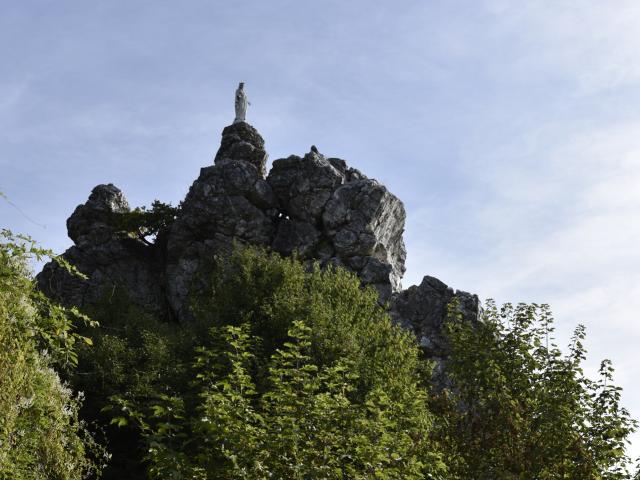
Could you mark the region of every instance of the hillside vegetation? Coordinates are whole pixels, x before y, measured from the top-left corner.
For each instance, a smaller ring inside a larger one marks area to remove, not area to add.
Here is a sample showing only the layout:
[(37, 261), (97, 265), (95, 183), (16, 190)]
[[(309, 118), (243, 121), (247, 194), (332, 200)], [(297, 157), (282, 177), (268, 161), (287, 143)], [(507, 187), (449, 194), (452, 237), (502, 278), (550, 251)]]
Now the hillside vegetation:
[(625, 453), (626, 440), (637, 424), (620, 405), (620, 389), (613, 383), (611, 363), (604, 361), (598, 378), (588, 379), (582, 371), (584, 329), (579, 326), (565, 353), (553, 343), (553, 320), (548, 306), (486, 304), (478, 323), (463, 321), (453, 304), (445, 332), (451, 356), (438, 364), (426, 359), (414, 336), (391, 321), (372, 287), (362, 288), (357, 276), (342, 269), (308, 268), (303, 262), (253, 247), (237, 247), (231, 256), (212, 259), (212, 267), (201, 281), (208, 286), (191, 301), (195, 319), (188, 323), (173, 323), (141, 312), (122, 289), (115, 289), (85, 313), (55, 305), (37, 292), (27, 265), (30, 257), (48, 254), (27, 240), (4, 232), (0, 253), (0, 478), (10, 480), (103, 478), (128, 479), (632, 479), (631, 462)]

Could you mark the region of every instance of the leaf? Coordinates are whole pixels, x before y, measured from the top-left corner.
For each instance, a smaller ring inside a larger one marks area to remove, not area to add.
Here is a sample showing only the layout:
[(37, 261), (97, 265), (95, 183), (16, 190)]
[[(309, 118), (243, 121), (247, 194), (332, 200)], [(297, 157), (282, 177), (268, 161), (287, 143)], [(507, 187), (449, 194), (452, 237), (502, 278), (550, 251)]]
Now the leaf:
[(115, 417), (111, 419), (110, 423), (111, 425), (115, 424), (119, 427), (122, 427), (128, 425), (128, 420), (126, 417), (118, 416), (120, 417)]

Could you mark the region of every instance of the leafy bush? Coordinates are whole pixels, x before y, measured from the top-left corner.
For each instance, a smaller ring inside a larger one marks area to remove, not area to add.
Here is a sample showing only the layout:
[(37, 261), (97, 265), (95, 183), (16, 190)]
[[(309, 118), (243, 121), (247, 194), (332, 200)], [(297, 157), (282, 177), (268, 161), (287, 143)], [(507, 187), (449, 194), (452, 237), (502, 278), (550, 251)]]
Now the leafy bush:
[(181, 207), (174, 207), (154, 199), (149, 210), (144, 206), (125, 213), (113, 213), (110, 219), (112, 225), (119, 230), (130, 233), (132, 236), (141, 240), (147, 244), (152, 244), (151, 240), (159, 235), (166, 233), (178, 214)]
[(208, 334), (198, 335), (199, 345), (195, 350), (192, 378), (188, 390), (171, 394), (159, 391), (151, 402), (120, 396), (114, 399), (122, 414), (113, 420), (120, 424), (132, 420), (141, 427), (148, 449), (149, 472), (153, 478), (327, 478), (384, 478), (411, 479), (444, 472), (444, 464), (429, 434), (432, 422), (425, 390), (418, 384), (419, 352), (412, 338), (400, 328), (392, 325), (370, 289), (361, 290), (358, 278), (342, 270), (332, 271), (308, 270), (300, 262), (249, 248), (237, 250), (231, 257), (220, 262), (212, 277), (210, 294), (199, 302), (200, 325), (208, 325)]
[[(290, 330), (290, 340), (271, 357), (268, 380), (270, 388), (259, 396), (249, 372), (254, 355), (250, 352), (252, 344), (248, 326), (237, 327), (229, 326), (222, 329), (227, 346), (225, 352), (201, 348), (195, 366), (201, 372), (196, 376), (197, 400), (192, 406), (185, 398), (163, 396), (151, 408), (151, 414), (145, 415), (124, 402), (119, 404), (143, 426), (149, 445), (150, 474), (152, 478), (252, 479), (285, 478), (363, 479), (368, 478), (408, 479), (431, 478), (431, 474), (442, 473), (445, 467), (427, 437), (432, 421), (426, 409), (426, 394), (415, 383), (399, 397), (393, 398), (379, 388), (370, 391), (363, 402), (358, 402), (353, 395), (357, 378), (346, 359), (320, 369), (309, 357), (311, 329), (296, 320)], [(228, 361), (223, 369), (221, 359)]]
[(288, 331), (297, 319), (311, 328), (310, 356), (318, 366), (332, 365), (341, 358), (348, 358), (358, 378), (358, 392), (363, 394), (376, 387), (381, 387), (391, 393), (397, 389), (402, 390), (413, 374), (421, 365), (413, 337), (406, 331), (392, 324), (386, 312), (377, 302), (378, 295), (372, 287), (363, 288), (354, 274), (343, 269), (323, 271), (317, 266), (308, 266), (294, 258), (283, 258), (256, 248), (239, 248), (229, 257), (218, 260), (211, 276), (209, 292), (195, 301), (194, 309), (203, 327), (249, 324), (252, 335), (261, 339), (255, 368), (261, 369), (258, 379), (266, 377), (268, 368), (265, 364), (289, 337)]
[(446, 329), (452, 356), (443, 364), (447, 385), (430, 386), (431, 365), (421, 357), (414, 337), (391, 323), (372, 289), (362, 289), (356, 276), (340, 269), (327, 271), (254, 248), (244, 247), (225, 258), (216, 258), (209, 276), (201, 280), (210, 287), (193, 301), (194, 321), (179, 326), (142, 315), (119, 289), (93, 309), (102, 326), (89, 333), (93, 346), (80, 342), (79, 367), (73, 377), (75, 386), (87, 392), (83, 417), (104, 423), (114, 457), (104, 476), (120, 480), (145, 476), (161, 479), (359, 478), (520, 479), (631, 479), (625, 443), (636, 424), (620, 405), (620, 389), (612, 383), (611, 363), (604, 361), (599, 380), (591, 380), (582, 373), (584, 328), (579, 327), (566, 355), (553, 343), (553, 320), (547, 306), (525, 305), (497, 307), (489, 301), (480, 321), (472, 324), (455, 317), (455, 305)]
[[(0, 247), (0, 478), (9, 480), (52, 479), (70, 480), (83, 478), (90, 474), (98, 475), (104, 460), (104, 453), (87, 432), (84, 424), (77, 419), (80, 400), (61, 381), (53, 367), (68, 369), (73, 368), (77, 360), (75, 349), (77, 342), (90, 341), (74, 331), (74, 323), (89, 320), (74, 309), (66, 309), (51, 302), (35, 291), (28, 265), (29, 258), (41, 258), (52, 253), (37, 247), (28, 237), (16, 236), (2, 229)], [(92, 454), (99, 464), (91, 459)]]
[(82, 417), (90, 422), (99, 424), (105, 432), (112, 460), (104, 472), (104, 478), (121, 480), (143, 478), (145, 474), (144, 457), (145, 451), (138, 429), (126, 424), (110, 424), (112, 416), (108, 409), (111, 397), (116, 395), (146, 401), (161, 393), (172, 393), (186, 390), (189, 380), (185, 373), (193, 358), (193, 331), (176, 324), (161, 321), (144, 314), (131, 301), (121, 288), (116, 288), (89, 309), (90, 316), (100, 321), (100, 328), (82, 332), (91, 337), (92, 345), (80, 345), (78, 367), (69, 377), (74, 389), (84, 392), (86, 397), (81, 412)]
[(497, 479), (629, 479), (629, 460), (625, 454), (626, 440), (637, 424), (620, 405), (620, 388), (611, 383), (613, 370), (609, 361), (602, 362), (599, 380), (591, 380), (584, 375), (582, 366), (586, 353), (582, 343), (586, 331), (581, 325), (576, 329), (567, 354), (563, 354), (553, 341), (553, 321), (548, 305), (507, 305), (499, 309), (492, 302), (488, 302), (482, 320), (476, 325), (459, 321), (448, 322), (451, 356), (446, 365), (446, 372), (454, 386), (441, 393), (436, 409), (439, 413), (440, 439), (458, 462), (449, 463), (458, 478)]

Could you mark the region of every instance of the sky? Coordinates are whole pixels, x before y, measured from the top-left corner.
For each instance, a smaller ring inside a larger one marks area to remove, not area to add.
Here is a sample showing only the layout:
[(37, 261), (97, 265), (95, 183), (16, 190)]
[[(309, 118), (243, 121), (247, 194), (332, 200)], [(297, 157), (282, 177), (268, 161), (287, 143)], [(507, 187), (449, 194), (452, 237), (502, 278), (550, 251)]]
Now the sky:
[[(404, 202), (407, 212), (405, 240), (408, 254), (404, 287), (419, 283), (424, 275), (436, 276), (450, 286), (502, 302), (550, 303), (555, 315), (561, 345), (579, 323), (587, 327), (588, 370), (594, 372), (603, 357), (613, 360), (617, 383), (623, 387), (623, 404), (640, 419), (640, 363), (635, 361), (640, 335), (640, 92), (640, 3), (636, 0), (504, 0), (196, 1), (135, 0), (117, 1), (23, 0), (3, 3), (0, 18), (0, 188), (0, 226), (29, 235), (60, 253), (70, 245), (64, 221), (98, 183), (113, 183), (122, 189), (132, 206), (148, 205), (155, 199), (178, 204), (203, 166), (212, 164), (222, 129), (234, 119), (233, 96), (238, 82), (243, 80), (251, 104), (246, 119), (262, 133), (271, 159), (306, 153), (314, 143), (324, 155), (339, 157), (384, 184)], [(640, 455), (640, 435), (635, 435), (631, 454)]]

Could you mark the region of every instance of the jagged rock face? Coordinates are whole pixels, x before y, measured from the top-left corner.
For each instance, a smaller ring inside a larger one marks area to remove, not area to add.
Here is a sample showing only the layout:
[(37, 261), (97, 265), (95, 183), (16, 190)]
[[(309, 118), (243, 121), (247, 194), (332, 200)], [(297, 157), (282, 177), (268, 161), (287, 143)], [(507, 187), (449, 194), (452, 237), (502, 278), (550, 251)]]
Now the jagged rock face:
[(272, 188), (278, 200), (280, 208), (284, 214), (296, 220), (306, 222), (317, 228), (321, 228), (321, 218), (327, 203), (335, 190), (345, 183), (346, 179), (344, 174), (338, 170), (327, 160), (321, 155), (311, 152), (302, 158), (294, 155), (287, 158), (274, 161), (267, 180)]
[(89, 246), (109, 240), (116, 232), (110, 224), (109, 219), (114, 213), (124, 213), (130, 210), (127, 200), (119, 189), (112, 184), (96, 186), (92, 191), (87, 202), (77, 207), (67, 221), (68, 234), (77, 246), (84, 245)]
[[(293, 156), (275, 161), (265, 181), (261, 172), (265, 164), (255, 158), (264, 159), (264, 141), (254, 129), (246, 124), (236, 124), (224, 129), (221, 146), (214, 166), (203, 168), (199, 177), (192, 186), (183, 205), (182, 213), (171, 228), (168, 238), (166, 275), (169, 301), (179, 319), (189, 319), (189, 296), (204, 286), (197, 274), (214, 255), (227, 254), (235, 243), (270, 246), (273, 250), (289, 256), (295, 251), (302, 260), (318, 260), (323, 264), (341, 265), (357, 272), (366, 283), (374, 285), (380, 293), (382, 301), (387, 301), (393, 291), (398, 290), (404, 267), (405, 253), (402, 238), (405, 215), (402, 203), (377, 182), (348, 167), (343, 160), (326, 158), (317, 152), (311, 152), (303, 157)], [(347, 248), (345, 236), (352, 231), (356, 237)], [(345, 210), (351, 208), (361, 210), (349, 216)], [(350, 195), (352, 183), (359, 195)]]
[(347, 167), (346, 162), (335, 158), (326, 158), (313, 150), (302, 158), (293, 156), (275, 161), (267, 179), (275, 194), (284, 220), (279, 223), (277, 235), (272, 248), (286, 255), (295, 250), (304, 258), (319, 259), (322, 263), (343, 266), (358, 273), (365, 283), (374, 285), (380, 294), (381, 300), (386, 303), (393, 291), (399, 291), (406, 254), (402, 237), (406, 215), (401, 201), (375, 180), (369, 179), (356, 170)]
[[(338, 258), (347, 260), (346, 264), (357, 270), (355, 262), (364, 262), (362, 269), (366, 269), (368, 276), (367, 283), (389, 282), (393, 291), (400, 290), (400, 282), (405, 270), (404, 264), (406, 255), (402, 234), (404, 229), (405, 211), (401, 201), (375, 180), (361, 179), (344, 185), (335, 191), (326, 206), (323, 216), (323, 224), (332, 241)], [(383, 272), (383, 266), (390, 266), (390, 271)]]
[(372, 285), (378, 290), (382, 304), (391, 300), (391, 312), (395, 320), (415, 332), (425, 348), (438, 355), (440, 328), (449, 302), (456, 294), (470, 317), (477, 311), (477, 298), (461, 292), (456, 293), (437, 280), (427, 276), (420, 286), (399, 292), (406, 254), (402, 237), (406, 212), (402, 202), (378, 182), (347, 166), (345, 160), (323, 157), (314, 146), (304, 157), (292, 156), (274, 161), (269, 175), (265, 178), (266, 153), (263, 139), (255, 129), (245, 122), (225, 127), (214, 165), (203, 168), (187, 194), (177, 218), (160, 241), (151, 246), (117, 231), (111, 219), (115, 214), (129, 212), (129, 206), (121, 191), (112, 185), (98, 185), (92, 192), (87, 202), (77, 208), (67, 222), (69, 235), (75, 243), (63, 256), (89, 278), (85, 280), (71, 276), (54, 263), (48, 263), (38, 277), (39, 286), (45, 293), (67, 305), (86, 307), (96, 302), (116, 285), (122, 286), (136, 304), (149, 313), (188, 321), (191, 317), (189, 299), (205, 286), (206, 275), (199, 275), (215, 255), (227, 255), (236, 243), (266, 246), (285, 255), (296, 253), (304, 261), (345, 267), (357, 273), (364, 284)]
[(458, 311), (465, 321), (474, 322), (478, 320), (480, 309), (478, 296), (462, 291), (455, 291), (439, 280), (433, 277), (425, 276), (419, 286), (413, 286), (394, 295), (390, 303), (390, 312), (392, 319), (415, 334), (421, 346), (430, 358), (444, 358), (448, 350), (443, 335), (443, 327), (448, 315), (448, 306), (455, 299), (458, 305)]
[[(253, 161), (255, 151), (264, 143), (255, 130), (235, 129), (237, 141), (243, 148), (237, 148), (223, 137), (223, 148), (234, 153), (235, 159), (227, 158), (213, 166), (202, 168), (200, 175), (191, 187), (183, 204), (181, 213), (171, 228), (168, 236), (166, 269), (168, 301), (179, 319), (186, 320), (190, 318), (188, 301), (191, 293), (205, 286), (196, 275), (214, 255), (229, 253), (234, 243), (270, 246), (275, 233), (276, 203), (272, 190)], [(247, 153), (247, 159), (239, 157), (240, 153)], [(253, 141), (257, 142), (256, 148), (250, 148)], [(226, 131), (235, 126), (225, 128)]]
[(245, 122), (238, 122), (226, 127), (223, 131), (221, 145), (214, 160), (215, 165), (223, 164), (229, 161), (240, 160), (250, 163), (256, 168), (260, 176), (264, 178), (266, 171), (266, 163), (268, 156), (264, 148), (264, 140), (254, 127)]
[(166, 304), (161, 283), (162, 274), (157, 249), (138, 240), (116, 231), (109, 220), (113, 214), (129, 212), (129, 206), (121, 191), (112, 184), (95, 186), (86, 204), (78, 206), (67, 222), (68, 234), (76, 244), (63, 254), (64, 258), (87, 276), (86, 280), (71, 274), (54, 262), (48, 262), (37, 278), (39, 288), (50, 297), (68, 306), (87, 307), (98, 302), (112, 294), (116, 286), (124, 287), (132, 301), (145, 311), (153, 315), (164, 316), (166, 312)]

